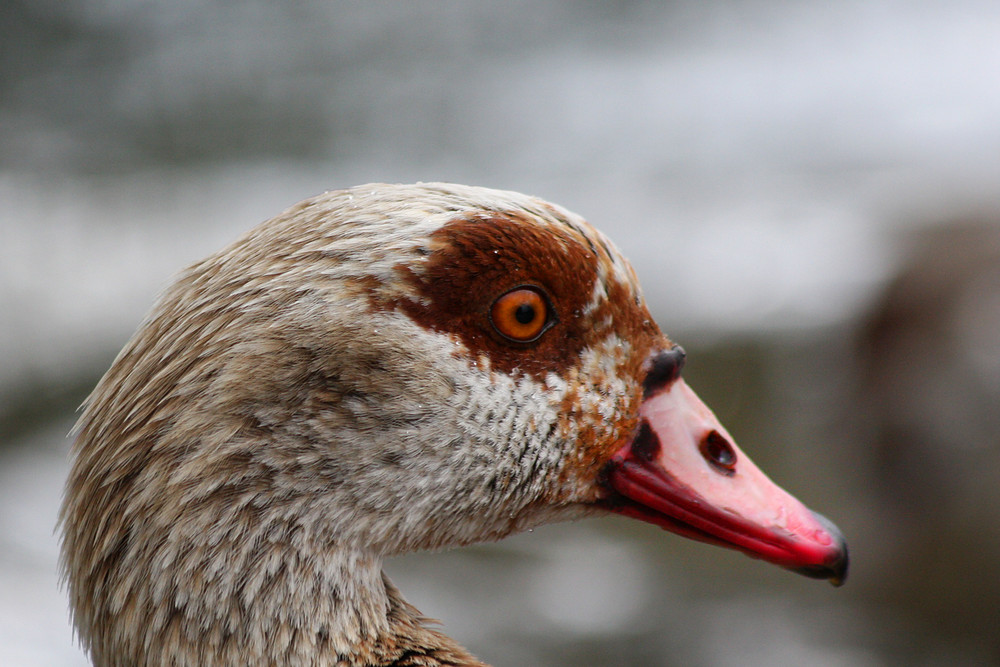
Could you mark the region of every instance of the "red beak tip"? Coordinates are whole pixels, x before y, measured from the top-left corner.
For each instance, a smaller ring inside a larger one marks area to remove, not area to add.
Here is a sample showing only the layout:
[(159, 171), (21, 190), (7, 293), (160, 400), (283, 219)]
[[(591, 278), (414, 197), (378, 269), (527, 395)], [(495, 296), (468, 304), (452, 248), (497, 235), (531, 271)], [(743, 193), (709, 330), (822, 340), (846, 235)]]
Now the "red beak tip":
[(826, 580), (835, 587), (840, 587), (846, 582), (848, 571), (848, 560), (846, 550), (845, 550), (842, 557), (828, 565), (803, 566), (803, 567), (790, 568), (792, 571), (810, 578)]
[(846, 581), (849, 568), (849, 550), (845, 539), (837, 526), (823, 515), (812, 511), (813, 515), (831, 538), (833, 551), (833, 556), (828, 564), (821, 569), (825, 572), (825, 577), (834, 587), (841, 587)]

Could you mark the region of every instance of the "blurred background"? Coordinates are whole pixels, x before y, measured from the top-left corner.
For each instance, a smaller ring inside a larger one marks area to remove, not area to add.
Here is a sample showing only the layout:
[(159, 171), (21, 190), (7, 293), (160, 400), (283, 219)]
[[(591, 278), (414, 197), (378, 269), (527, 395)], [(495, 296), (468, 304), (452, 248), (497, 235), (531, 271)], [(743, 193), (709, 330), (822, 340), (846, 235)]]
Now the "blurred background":
[(3, 0), (0, 17), (0, 665), (83, 666), (57, 579), (55, 524), (75, 410), (174, 272), (309, 194), (371, 181), (446, 180), (526, 191), (578, 211), (611, 236), (635, 264), (659, 323), (690, 353), (686, 376), (770, 477), (840, 524), (852, 547), (852, 577), (840, 590), (619, 517), (548, 527), (493, 545), (392, 560), (386, 568), (410, 601), (496, 667), (532, 665), (1000, 665), (1000, 456), (1000, 3), (972, 0), (794, 2), (790, 0), (703, 0), (588, 2), (328, 2), (321, 0)]

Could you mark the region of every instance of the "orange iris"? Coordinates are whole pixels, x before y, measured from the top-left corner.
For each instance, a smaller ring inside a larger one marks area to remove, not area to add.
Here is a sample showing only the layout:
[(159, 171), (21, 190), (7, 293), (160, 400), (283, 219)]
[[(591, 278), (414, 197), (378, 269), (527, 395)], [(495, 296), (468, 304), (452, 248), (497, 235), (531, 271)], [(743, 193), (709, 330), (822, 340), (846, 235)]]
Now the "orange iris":
[(490, 315), (493, 326), (503, 336), (517, 342), (529, 342), (535, 339), (545, 331), (549, 322), (547, 301), (535, 288), (521, 287), (508, 292), (496, 300), (491, 308)]

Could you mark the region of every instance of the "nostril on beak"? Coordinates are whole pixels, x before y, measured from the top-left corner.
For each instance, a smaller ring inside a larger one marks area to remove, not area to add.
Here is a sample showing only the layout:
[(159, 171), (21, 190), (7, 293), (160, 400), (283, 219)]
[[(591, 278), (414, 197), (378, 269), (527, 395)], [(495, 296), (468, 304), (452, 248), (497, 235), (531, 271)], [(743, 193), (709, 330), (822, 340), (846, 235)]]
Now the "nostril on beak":
[(681, 346), (675, 345), (671, 349), (654, 354), (650, 362), (650, 368), (643, 383), (644, 389), (644, 398), (648, 398), (662, 389), (667, 387), (674, 381), (679, 378), (686, 359), (686, 353)]
[(712, 430), (701, 443), (700, 450), (706, 461), (715, 469), (722, 474), (728, 476), (734, 475), (737, 462), (737, 455), (729, 441), (716, 430)]

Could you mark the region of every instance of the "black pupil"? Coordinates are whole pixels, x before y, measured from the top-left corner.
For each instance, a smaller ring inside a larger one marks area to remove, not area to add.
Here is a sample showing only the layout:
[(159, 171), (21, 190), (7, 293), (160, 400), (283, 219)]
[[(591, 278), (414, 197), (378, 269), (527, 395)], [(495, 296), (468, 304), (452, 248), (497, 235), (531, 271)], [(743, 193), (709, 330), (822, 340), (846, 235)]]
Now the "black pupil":
[(536, 316), (535, 309), (533, 306), (527, 303), (521, 303), (516, 309), (514, 313), (515, 319), (521, 324), (525, 325), (534, 321)]

